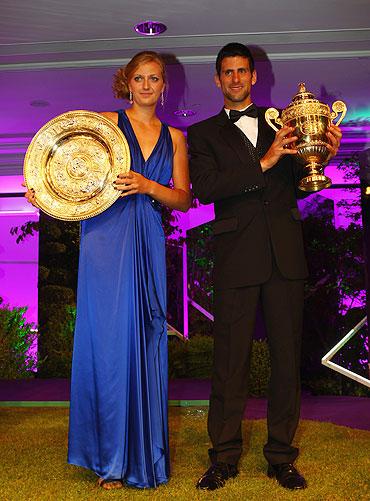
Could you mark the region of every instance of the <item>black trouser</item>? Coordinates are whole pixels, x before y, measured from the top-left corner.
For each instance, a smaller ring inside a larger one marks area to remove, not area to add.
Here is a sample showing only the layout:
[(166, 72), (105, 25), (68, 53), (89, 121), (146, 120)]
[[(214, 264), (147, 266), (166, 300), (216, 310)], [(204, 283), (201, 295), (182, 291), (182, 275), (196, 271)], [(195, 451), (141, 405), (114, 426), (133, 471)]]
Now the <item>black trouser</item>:
[(264, 454), (268, 462), (272, 464), (295, 461), (299, 450), (291, 445), (299, 421), (300, 401), (300, 354), (303, 307), (303, 280), (288, 280), (283, 278), (275, 267), (269, 281), (260, 285), (217, 291), (215, 295), (214, 365), (208, 422), (208, 429), (213, 448), (209, 451), (212, 462), (238, 463), (242, 450), (241, 423), (246, 402), (252, 338), (254, 330), (257, 306), (260, 299), (268, 337), (271, 362), (271, 375), (268, 393), (268, 440), (264, 447)]

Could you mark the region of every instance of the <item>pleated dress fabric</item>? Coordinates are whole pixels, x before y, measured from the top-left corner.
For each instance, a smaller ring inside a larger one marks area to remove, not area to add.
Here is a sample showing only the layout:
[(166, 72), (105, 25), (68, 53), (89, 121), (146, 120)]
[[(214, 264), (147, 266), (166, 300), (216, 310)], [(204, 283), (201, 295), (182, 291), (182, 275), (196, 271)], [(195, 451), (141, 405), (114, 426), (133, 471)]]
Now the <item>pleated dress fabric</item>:
[[(88, 468), (104, 479), (122, 479), (126, 484), (141, 488), (154, 487), (169, 480), (168, 410), (168, 401), (165, 242), (159, 204), (146, 195), (137, 194), (121, 198), (102, 214), (82, 222), (78, 285), (77, 310), (72, 371), (68, 462)], [(120, 109), (118, 124), (128, 140), (131, 156), (131, 169), (163, 185), (168, 185), (172, 174), (173, 148), (168, 126), (162, 124), (160, 136), (149, 158), (145, 161), (138, 142), (126, 113)]]

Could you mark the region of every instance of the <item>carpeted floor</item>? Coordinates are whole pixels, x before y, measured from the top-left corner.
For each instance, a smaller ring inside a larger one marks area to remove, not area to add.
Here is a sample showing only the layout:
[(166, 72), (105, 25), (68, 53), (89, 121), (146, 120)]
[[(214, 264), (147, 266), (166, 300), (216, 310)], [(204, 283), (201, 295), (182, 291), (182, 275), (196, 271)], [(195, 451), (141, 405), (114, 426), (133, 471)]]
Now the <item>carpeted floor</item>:
[(265, 438), (266, 420), (243, 421), (244, 452), (240, 465), (240, 473), (238, 477), (228, 482), (224, 488), (216, 492), (198, 492), (193, 485), (207, 466), (207, 455), (208, 439), (206, 429), (206, 408), (191, 408), (170, 407), (170, 439), (172, 476), (169, 483), (156, 489), (140, 490), (128, 488), (107, 492), (97, 486), (95, 475), (87, 470), (66, 464), (68, 416), (68, 408), (13, 408), (0, 408), (1, 451), (0, 472), (0, 501), (80, 501), (100, 499), (117, 499), (190, 500), (212, 500), (233, 501), (237, 500), (260, 501), (367, 501), (370, 497), (369, 473), (370, 469), (370, 432), (324, 423), (302, 420), (295, 440), (301, 451), (297, 466), (306, 476), (309, 486), (307, 490), (299, 492), (290, 492), (282, 489), (275, 480), (266, 478), (266, 465), (261, 451)]

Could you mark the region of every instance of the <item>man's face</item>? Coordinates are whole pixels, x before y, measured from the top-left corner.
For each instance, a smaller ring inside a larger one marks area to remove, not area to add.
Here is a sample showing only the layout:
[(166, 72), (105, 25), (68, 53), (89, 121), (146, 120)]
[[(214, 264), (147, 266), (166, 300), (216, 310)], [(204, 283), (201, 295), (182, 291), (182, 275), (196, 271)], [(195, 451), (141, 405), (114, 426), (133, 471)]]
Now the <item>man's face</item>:
[(224, 96), (224, 102), (226, 107), (232, 109), (240, 109), (247, 106), (251, 103), (251, 87), (256, 83), (257, 79), (256, 71), (251, 72), (250, 67), (249, 59), (241, 56), (235, 56), (233, 57), (227, 57), (222, 60), (220, 76), (216, 75), (215, 78), (216, 85), (220, 88)]

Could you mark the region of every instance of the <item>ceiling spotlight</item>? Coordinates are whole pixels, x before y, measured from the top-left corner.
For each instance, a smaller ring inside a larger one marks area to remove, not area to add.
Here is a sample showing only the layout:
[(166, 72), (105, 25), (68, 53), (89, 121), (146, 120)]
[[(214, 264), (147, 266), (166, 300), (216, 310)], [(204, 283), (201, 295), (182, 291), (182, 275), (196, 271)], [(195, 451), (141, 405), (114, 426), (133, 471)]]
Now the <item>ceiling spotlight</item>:
[(180, 109), (175, 111), (172, 113), (176, 116), (186, 118), (186, 117), (190, 117), (196, 115), (196, 113), (194, 110), (188, 109)]
[(29, 103), (31, 105), (29, 106), (38, 107), (46, 107), (50, 105), (50, 103), (48, 101), (39, 99), (38, 100), (34, 100)]
[(151, 20), (147, 20), (139, 23), (134, 26), (135, 31), (141, 35), (148, 36), (154, 36), (162, 34), (163, 32), (167, 30), (167, 26), (163, 23)]

